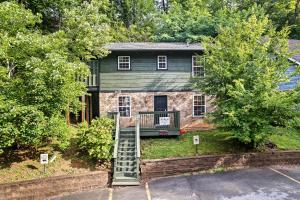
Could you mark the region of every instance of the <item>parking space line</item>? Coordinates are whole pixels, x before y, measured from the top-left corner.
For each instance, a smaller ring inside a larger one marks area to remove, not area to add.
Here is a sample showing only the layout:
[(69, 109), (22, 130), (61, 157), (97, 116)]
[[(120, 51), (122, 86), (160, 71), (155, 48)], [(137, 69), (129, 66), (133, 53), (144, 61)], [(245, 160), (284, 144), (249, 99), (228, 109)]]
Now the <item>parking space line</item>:
[(147, 198), (148, 200), (152, 200), (150, 191), (148, 183), (146, 181), (145, 188), (147, 196)]
[(275, 172), (283, 176), (284, 176), (289, 179), (299, 184), (300, 184), (300, 181), (297, 180), (281, 172), (270, 167), (268, 168)]
[(109, 188), (109, 193), (108, 200), (112, 200), (113, 194), (113, 188)]

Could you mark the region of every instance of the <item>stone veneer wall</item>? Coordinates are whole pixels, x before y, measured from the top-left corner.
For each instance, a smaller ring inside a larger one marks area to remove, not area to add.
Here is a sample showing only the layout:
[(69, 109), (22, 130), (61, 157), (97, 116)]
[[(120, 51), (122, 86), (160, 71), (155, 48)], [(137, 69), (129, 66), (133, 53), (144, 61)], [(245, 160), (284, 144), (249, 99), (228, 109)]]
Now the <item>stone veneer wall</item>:
[(25, 200), (29, 199), (42, 200), (52, 196), (60, 195), (65, 193), (76, 192), (84, 190), (89, 189), (100, 187), (104, 187), (108, 185), (110, 180), (110, 172), (104, 171), (96, 171), (83, 174), (74, 175), (58, 176), (25, 181), (16, 182), (12, 183), (4, 184), (0, 184), (0, 200), (7, 200), (20, 199)]
[(144, 160), (140, 163), (142, 179), (145, 181), (152, 178), (176, 175), (187, 173), (196, 172), (214, 169), (222, 167), (225, 168), (233, 168), (254, 167), (258, 167), (274, 165), (289, 164), (300, 164), (300, 151), (279, 151), (277, 152), (249, 153), (241, 154), (214, 155), (206, 156), (201, 156), (181, 158), (158, 159), (154, 160)]
[[(108, 92), (100, 93), (100, 115), (105, 115), (109, 112), (118, 110), (118, 96), (131, 96), (131, 117), (121, 117), (121, 126), (135, 126), (135, 118), (139, 111), (154, 111), (154, 96), (161, 95), (167, 95), (168, 111), (175, 109), (180, 111), (181, 128), (198, 127), (211, 127), (204, 122), (203, 117), (193, 117), (193, 95), (197, 93), (193, 92), (134, 92), (126, 93), (118, 92), (114, 93), (113, 92), (107, 93)], [(211, 105), (212, 100), (208, 97), (206, 97), (206, 111), (210, 112), (214, 109)]]

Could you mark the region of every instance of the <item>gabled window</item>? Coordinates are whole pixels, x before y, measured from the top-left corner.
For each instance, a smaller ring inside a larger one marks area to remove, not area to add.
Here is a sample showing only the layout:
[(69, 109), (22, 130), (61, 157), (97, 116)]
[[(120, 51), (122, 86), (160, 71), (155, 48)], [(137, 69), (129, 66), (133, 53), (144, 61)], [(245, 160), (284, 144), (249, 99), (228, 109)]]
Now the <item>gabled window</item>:
[(195, 76), (204, 77), (204, 66), (202, 66), (200, 60), (201, 62), (201, 57), (199, 56), (192, 56), (192, 75)]
[(205, 95), (194, 95), (193, 100), (193, 116), (195, 117), (199, 117), (204, 116), (204, 115), (206, 111), (205, 99)]
[(157, 59), (157, 67), (158, 65), (157, 69), (167, 69), (167, 56), (158, 56)]
[(118, 70), (130, 70), (130, 56), (118, 56)]
[(118, 108), (120, 115), (120, 116), (125, 117), (130, 117), (131, 115), (131, 105), (130, 96), (119, 96), (118, 101)]

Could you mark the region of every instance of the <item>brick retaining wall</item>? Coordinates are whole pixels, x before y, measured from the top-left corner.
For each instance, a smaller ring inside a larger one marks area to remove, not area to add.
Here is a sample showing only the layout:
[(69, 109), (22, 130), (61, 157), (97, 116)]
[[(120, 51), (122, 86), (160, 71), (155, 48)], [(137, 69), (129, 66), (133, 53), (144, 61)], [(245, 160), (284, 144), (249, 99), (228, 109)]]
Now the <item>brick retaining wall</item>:
[(73, 175), (58, 176), (25, 181), (18, 182), (6, 184), (0, 184), (0, 200), (5, 200), (20, 199), (24, 200), (29, 199), (39, 200), (40, 199), (46, 199), (47, 197), (59, 195), (66, 193), (84, 190), (94, 188), (107, 186), (110, 178), (110, 172), (104, 171), (96, 171), (83, 174)]
[(204, 156), (200, 156), (184, 158), (171, 158), (167, 159), (145, 160), (141, 161), (141, 169), (142, 179), (145, 180), (156, 177), (159, 177), (175, 175), (186, 173), (213, 169), (221, 167), (227, 168), (240, 167), (258, 167), (281, 164), (300, 164), (300, 151), (280, 151), (276, 152), (251, 153), (239, 154), (216, 155)]

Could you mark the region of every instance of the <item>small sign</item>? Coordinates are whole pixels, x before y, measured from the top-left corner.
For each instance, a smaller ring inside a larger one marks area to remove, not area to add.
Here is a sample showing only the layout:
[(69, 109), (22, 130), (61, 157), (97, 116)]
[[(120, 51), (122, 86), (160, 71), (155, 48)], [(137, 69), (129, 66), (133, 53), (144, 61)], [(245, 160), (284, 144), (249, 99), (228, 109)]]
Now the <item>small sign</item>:
[(165, 126), (170, 125), (170, 117), (159, 117), (159, 125), (161, 125)]
[(168, 131), (166, 130), (160, 130), (159, 133), (159, 135), (164, 136), (168, 135)]
[(43, 164), (48, 164), (48, 154), (40, 154), (40, 163)]
[(196, 145), (200, 144), (200, 142), (199, 135), (195, 135), (194, 137), (193, 135), (193, 144)]

